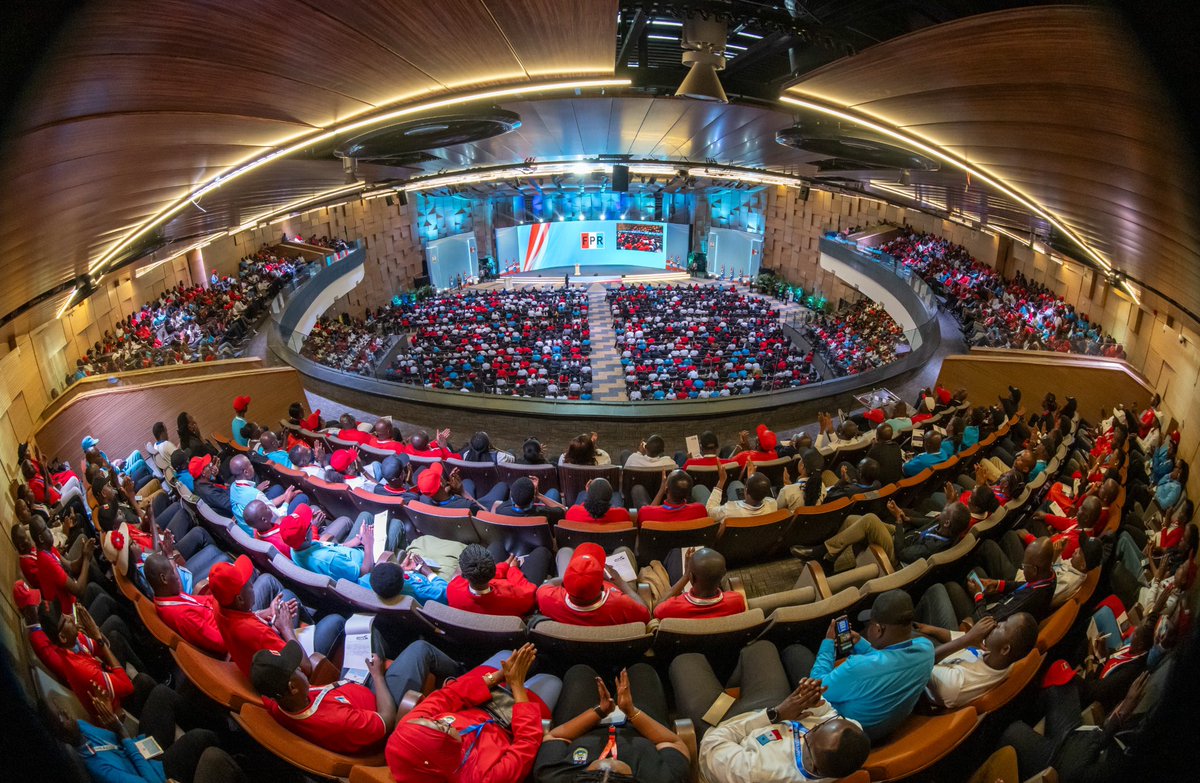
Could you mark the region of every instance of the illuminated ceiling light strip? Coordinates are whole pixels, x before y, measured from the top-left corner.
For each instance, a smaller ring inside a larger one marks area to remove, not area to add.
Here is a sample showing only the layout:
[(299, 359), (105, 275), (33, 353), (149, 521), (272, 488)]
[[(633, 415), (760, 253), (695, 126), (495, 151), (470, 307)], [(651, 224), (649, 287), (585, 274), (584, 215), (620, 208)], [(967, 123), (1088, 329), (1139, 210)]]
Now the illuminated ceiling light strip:
[(1023, 237), (1009, 230), (999, 226), (995, 226), (995, 230), (1028, 247), (1032, 248), (1032, 241), (1027, 237)]
[(1123, 279), (1120, 284), (1131, 297), (1138, 306), (1142, 304), (1140, 296), (1134, 287), (1127, 279)]
[(630, 79), (588, 79), (562, 82), (543, 82), (455, 95), (450, 97), (424, 102), (328, 128), (250, 161), (233, 170), (218, 176), (159, 211), (132, 229), (89, 265), (89, 273), (94, 272), (139, 238), (181, 211), (204, 195), (275, 160), (348, 132), (402, 117), (462, 104), (540, 92), (627, 86), (631, 84)]
[(139, 268), (135, 270), (134, 275), (135, 279), (143, 276), (163, 264), (170, 262), (195, 250), (203, 248), (210, 244), (218, 238), (226, 235), (226, 232), (221, 232), (196, 242), (190, 246), (163, 259)]
[(228, 231), (228, 235), (233, 235), (254, 227), (265, 220), (281, 213), (289, 212), (307, 204), (323, 200), (350, 191), (364, 188), (367, 184), (360, 182), (349, 185), (341, 186), (297, 200), (281, 207), (262, 213), (248, 220), (238, 227)]
[(72, 289), (69, 296), (57, 312), (55, 316), (55, 320), (59, 319), (68, 311), (79, 291), (77, 287)]
[(933, 199), (920, 196), (914, 192), (910, 192), (899, 187), (875, 181), (870, 181), (871, 187), (895, 194), (917, 202), (927, 204), (934, 207), (949, 212), (948, 204)]
[(767, 185), (779, 185), (787, 187), (801, 187), (807, 184), (802, 178), (775, 174), (743, 171), (735, 169), (730, 169), (711, 167), (697, 167), (688, 169), (689, 176), (748, 182)]
[[(607, 161), (585, 160), (573, 160), (520, 165), (480, 171), (467, 171), (427, 177), (408, 182), (402, 188), (406, 193), (440, 188), (531, 177), (541, 177), (559, 175), (581, 175), (610, 172), (613, 164)], [(770, 173), (715, 166), (694, 166), (686, 162), (674, 163), (628, 163), (630, 174), (658, 176), (675, 176), (682, 175), (800, 188), (808, 184), (802, 178)]]
[(1068, 237), (1106, 270), (1113, 269), (1107, 259), (1089, 245), (1086, 241), (1048, 209), (986, 170), (908, 132), (903, 132), (863, 115), (809, 100), (784, 95), (779, 98), (782, 102), (808, 109), (851, 122), (898, 140), (908, 147), (920, 151), (971, 175), (991, 186), (1044, 219)]

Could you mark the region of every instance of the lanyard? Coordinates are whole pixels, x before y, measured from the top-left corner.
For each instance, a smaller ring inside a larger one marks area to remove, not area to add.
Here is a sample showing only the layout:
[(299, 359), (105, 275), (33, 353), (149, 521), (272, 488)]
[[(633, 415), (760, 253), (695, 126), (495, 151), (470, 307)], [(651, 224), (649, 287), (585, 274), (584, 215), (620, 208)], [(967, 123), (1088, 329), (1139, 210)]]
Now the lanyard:
[(614, 725), (609, 725), (608, 739), (598, 760), (602, 760), (611, 756), (612, 759), (617, 760), (618, 756), (616, 734), (616, 729)]
[(803, 754), (802, 749), (802, 737), (809, 732), (799, 721), (784, 721), (791, 728), (793, 733), (794, 753), (794, 759), (797, 769), (802, 777), (806, 780), (815, 780), (819, 779), (817, 775), (810, 774), (804, 767), (802, 759)]
[(1021, 592), (1027, 589), (1037, 589), (1046, 586), (1052, 580), (1049, 578), (1044, 579), (1033, 582), (1027, 582), (1021, 585), (1015, 592)]
[(460, 770), (464, 767), (471, 754), (478, 745), (484, 727), (490, 724), (496, 723), (494, 719), (489, 719), (480, 723), (469, 726), (459, 732), (461, 738), (465, 740), (468, 736), (472, 736), (472, 742), (463, 755), (462, 760), (458, 768)]

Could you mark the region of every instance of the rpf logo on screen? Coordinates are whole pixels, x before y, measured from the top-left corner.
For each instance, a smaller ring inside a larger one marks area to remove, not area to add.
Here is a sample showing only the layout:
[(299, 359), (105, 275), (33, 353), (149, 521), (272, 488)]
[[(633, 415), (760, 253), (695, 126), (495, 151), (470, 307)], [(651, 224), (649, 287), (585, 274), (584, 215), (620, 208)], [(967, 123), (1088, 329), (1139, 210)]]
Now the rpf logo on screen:
[(581, 232), (581, 249), (586, 250), (599, 250), (604, 249), (603, 232)]

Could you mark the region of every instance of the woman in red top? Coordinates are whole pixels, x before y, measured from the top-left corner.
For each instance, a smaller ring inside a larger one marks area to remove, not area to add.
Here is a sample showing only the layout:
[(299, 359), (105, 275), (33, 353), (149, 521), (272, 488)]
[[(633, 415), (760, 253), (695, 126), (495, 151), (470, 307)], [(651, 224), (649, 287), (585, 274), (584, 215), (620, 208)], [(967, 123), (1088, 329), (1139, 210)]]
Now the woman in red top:
[(565, 518), (570, 521), (596, 523), (632, 522), (631, 517), (627, 509), (619, 506), (613, 507), (613, 488), (606, 479), (598, 478), (589, 481), (583, 494), (577, 498), (578, 502), (567, 511)]

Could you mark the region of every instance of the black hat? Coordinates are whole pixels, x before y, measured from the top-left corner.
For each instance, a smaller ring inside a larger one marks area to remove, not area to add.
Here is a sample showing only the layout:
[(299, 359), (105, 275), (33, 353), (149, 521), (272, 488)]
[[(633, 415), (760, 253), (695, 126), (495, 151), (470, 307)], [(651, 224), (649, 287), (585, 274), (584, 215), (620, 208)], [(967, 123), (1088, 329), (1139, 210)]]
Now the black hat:
[(288, 642), (281, 651), (261, 650), (253, 655), (250, 671), (250, 679), (256, 690), (263, 695), (274, 698), (285, 692), (292, 676), (299, 666), (305, 652), (297, 641), (293, 640)]
[(1082, 553), (1085, 563), (1086, 570), (1090, 571), (1096, 568), (1100, 565), (1103, 558), (1103, 544), (1099, 539), (1089, 537), (1085, 532), (1079, 532), (1078, 546)]
[(859, 615), (859, 622), (874, 621), (882, 625), (911, 625), (914, 620), (914, 609), (912, 600), (908, 593), (902, 590), (894, 589), (885, 592), (877, 596), (870, 610), (865, 611)]
[(380, 474), (383, 481), (390, 483), (400, 476), (403, 470), (404, 465), (399, 456), (388, 456), (382, 462), (380, 469)]

